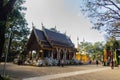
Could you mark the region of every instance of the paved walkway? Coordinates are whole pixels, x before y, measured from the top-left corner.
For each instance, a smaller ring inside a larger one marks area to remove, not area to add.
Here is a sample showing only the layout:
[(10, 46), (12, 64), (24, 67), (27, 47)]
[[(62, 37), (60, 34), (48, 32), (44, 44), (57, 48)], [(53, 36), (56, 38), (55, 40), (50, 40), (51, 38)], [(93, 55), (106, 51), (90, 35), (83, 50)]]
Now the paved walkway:
[[(116, 67), (113, 69), (112, 69), (109, 67), (107, 67), (99, 65), (100, 66), (92, 65), (74, 65), (61, 67), (59, 66), (54, 66), (38, 67), (30, 66), (20, 65), (16, 65), (11, 63), (7, 63), (6, 66), (6, 75), (9, 75), (11, 78), (11, 80), (51, 80), (49, 79), (54, 80), (120, 80), (120, 68)], [(2, 71), (3, 67), (3, 63), (1, 63), (0, 66), (0, 74), (2, 74), (3, 70)]]
[(53, 79), (66, 77), (73, 76), (77, 75), (90, 73), (100, 71), (107, 70), (111, 68), (105, 67), (103, 68), (93, 69), (87, 70), (77, 71), (65, 73), (56, 74), (52, 75), (48, 75), (39, 77), (35, 77), (23, 79), (24, 80), (48, 80)]

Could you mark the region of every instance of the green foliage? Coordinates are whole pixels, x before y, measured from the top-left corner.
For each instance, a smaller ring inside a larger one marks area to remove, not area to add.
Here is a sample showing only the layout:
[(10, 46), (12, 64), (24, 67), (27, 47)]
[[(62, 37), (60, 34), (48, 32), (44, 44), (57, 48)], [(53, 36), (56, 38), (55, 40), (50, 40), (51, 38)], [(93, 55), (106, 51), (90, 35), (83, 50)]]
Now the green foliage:
[(112, 50), (119, 49), (120, 47), (120, 41), (115, 39), (116, 38), (113, 37), (109, 38), (105, 45), (106, 50)]
[(4, 80), (12, 80), (8, 77), (4, 77)]
[(94, 45), (95, 52), (94, 56), (95, 54), (96, 58), (102, 58), (104, 46), (103, 43), (99, 42), (96, 42)]
[(103, 50), (104, 46), (102, 42), (96, 42), (93, 44), (89, 42), (80, 42), (79, 47), (79, 52), (82, 52), (83, 48), (84, 48), (87, 54), (90, 55), (92, 55), (90, 56), (94, 59), (98, 58), (98, 55), (101, 59), (102, 58)]
[[(25, 17), (25, 13), (23, 11), (27, 9), (21, 5), (26, 1), (24, 0), (17, 0), (15, 7), (11, 13), (10, 12), (8, 19), (7, 18), (6, 28), (7, 26), (6, 31), (6, 35), (5, 33), (6, 37), (6, 41), (5, 44), (8, 45), (8, 40), (9, 36), (11, 37), (10, 48), (10, 52), (9, 52), (11, 55), (12, 58), (14, 54), (15, 57), (17, 53), (18, 54), (22, 51), (24, 50), (25, 46), (25, 45), (27, 42), (29, 33), (30, 33), (29, 29), (27, 25), (28, 25), (26, 19), (23, 17)], [(7, 46), (5, 46), (4, 51), (6, 51)], [(12, 32), (12, 36), (10, 36), (10, 32)]]
[(0, 76), (0, 80), (11, 80), (9, 76), (5, 76), (5, 77)]

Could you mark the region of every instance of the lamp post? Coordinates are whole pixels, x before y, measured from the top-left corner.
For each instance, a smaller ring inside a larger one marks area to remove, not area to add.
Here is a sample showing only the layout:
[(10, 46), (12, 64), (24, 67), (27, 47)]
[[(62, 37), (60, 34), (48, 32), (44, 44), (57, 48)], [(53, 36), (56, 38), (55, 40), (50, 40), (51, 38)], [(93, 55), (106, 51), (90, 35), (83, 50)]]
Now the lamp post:
[(10, 30), (10, 34), (8, 38), (8, 44), (6, 52), (4, 65), (3, 68), (3, 76), (5, 77), (6, 66), (7, 58), (9, 52), (11, 39), (12, 37), (12, 30)]

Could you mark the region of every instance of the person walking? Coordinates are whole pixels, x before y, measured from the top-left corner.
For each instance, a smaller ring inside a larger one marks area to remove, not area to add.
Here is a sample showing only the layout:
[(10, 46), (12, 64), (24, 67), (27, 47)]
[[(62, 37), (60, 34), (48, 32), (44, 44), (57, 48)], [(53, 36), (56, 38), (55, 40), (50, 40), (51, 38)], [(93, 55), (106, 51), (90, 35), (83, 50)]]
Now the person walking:
[(97, 59), (96, 62), (97, 67), (99, 63)]
[(64, 59), (62, 59), (61, 62), (61, 66), (64, 67)]
[(115, 59), (114, 58), (113, 51), (111, 51), (111, 69), (114, 69), (114, 65)]
[(58, 60), (58, 66), (60, 66), (61, 62), (60, 64), (60, 60)]
[(111, 60), (111, 69), (114, 69), (114, 60)]

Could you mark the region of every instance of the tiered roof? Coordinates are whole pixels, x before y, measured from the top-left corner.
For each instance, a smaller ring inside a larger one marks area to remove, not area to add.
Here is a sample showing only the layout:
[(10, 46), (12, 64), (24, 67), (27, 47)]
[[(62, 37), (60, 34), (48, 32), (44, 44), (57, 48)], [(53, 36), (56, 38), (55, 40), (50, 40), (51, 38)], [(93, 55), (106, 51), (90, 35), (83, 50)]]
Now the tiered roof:
[[(34, 28), (33, 29), (29, 40), (27, 45), (29, 46), (31, 43), (32, 42), (34, 42), (36, 40), (36, 41), (41, 48), (50, 48), (58, 46), (57, 47), (74, 48), (74, 45), (68, 36), (66, 36), (66, 35), (59, 32), (54, 31), (47, 29), (43, 27), (43, 29), (41, 30)], [(31, 39), (31, 38), (35, 38), (35, 39)]]

